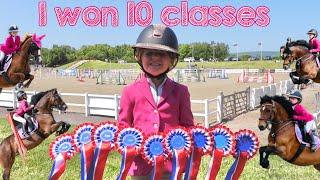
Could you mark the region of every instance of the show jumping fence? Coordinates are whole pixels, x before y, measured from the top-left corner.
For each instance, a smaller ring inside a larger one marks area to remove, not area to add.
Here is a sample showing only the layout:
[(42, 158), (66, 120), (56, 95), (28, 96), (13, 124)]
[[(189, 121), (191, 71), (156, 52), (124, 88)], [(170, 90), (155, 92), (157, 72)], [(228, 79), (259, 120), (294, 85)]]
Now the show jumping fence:
[[(206, 128), (213, 124), (232, 119), (239, 115), (244, 113), (259, 106), (261, 96), (266, 95), (284, 94), (291, 90), (294, 87), (290, 79), (279, 83), (252, 89), (249, 88), (244, 91), (234, 93), (229, 95), (224, 95), (222, 91), (216, 98), (200, 100), (191, 100), (192, 111), (195, 118), (196, 119), (202, 120)], [(96, 115), (100, 115), (118, 118), (120, 96), (116, 94), (114, 95), (103, 95), (84, 93), (61, 93), (60, 94), (69, 107), (68, 112), (84, 112), (85, 116)], [(16, 108), (17, 106), (16, 90), (3, 90), (0, 96), (0, 106)], [(36, 91), (27, 91), (28, 99), (30, 101), (31, 96), (39, 92)]]

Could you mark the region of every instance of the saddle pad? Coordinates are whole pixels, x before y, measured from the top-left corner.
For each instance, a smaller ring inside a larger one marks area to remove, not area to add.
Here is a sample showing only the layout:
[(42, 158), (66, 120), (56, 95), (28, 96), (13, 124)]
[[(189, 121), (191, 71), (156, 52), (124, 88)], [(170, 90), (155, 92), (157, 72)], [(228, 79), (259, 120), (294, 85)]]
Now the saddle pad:
[[(308, 142), (304, 142), (302, 139), (302, 135), (299, 127), (296, 123), (295, 125), (295, 133), (298, 140), (301, 144), (304, 144), (308, 147), (310, 147), (310, 143)], [(320, 146), (320, 141), (319, 137), (316, 137), (317, 147), (318, 150)]]

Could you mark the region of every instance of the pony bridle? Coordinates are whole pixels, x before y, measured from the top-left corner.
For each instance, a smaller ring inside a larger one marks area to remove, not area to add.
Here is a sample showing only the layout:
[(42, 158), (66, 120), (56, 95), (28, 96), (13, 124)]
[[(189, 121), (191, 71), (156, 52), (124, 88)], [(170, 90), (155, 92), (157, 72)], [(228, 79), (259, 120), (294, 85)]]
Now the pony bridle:
[(271, 103), (261, 105), (262, 110), (266, 109), (266, 107), (271, 106), (271, 111), (270, 109), (268, 118), (264, 119), (260, 117), (259, 120), (264, 121), (267, 123), (267, 129), (270, 130), (270, 125), (274, 124), (278, 124), (278, 122), (274, 122), (273, 120), (275, 116), (275, 103), (273, 102)]
[[(271, 136), (274, 138), (275, 138), (278, 132), (287, 126), (292, 123), (292, 120), (286, 120), (274, 121), (275, 119), (276, 110), (275, 103), (273, 100), (272, 103), (266, 104), (261, 105), (261, 108), (266, 108), (266, 106), (272, 106), (270, 113), (268, 118), (265, 119), (259, 118), (259, 120), (264, 121), (267, 123), (267, 129), (271, 132)], [(282, 123), (286, 123), (280, 127), (275, 131), (271, 130), (273, 129), (269, 127), (271, 126), (274, 125), (279, 125), (284, 124)]]

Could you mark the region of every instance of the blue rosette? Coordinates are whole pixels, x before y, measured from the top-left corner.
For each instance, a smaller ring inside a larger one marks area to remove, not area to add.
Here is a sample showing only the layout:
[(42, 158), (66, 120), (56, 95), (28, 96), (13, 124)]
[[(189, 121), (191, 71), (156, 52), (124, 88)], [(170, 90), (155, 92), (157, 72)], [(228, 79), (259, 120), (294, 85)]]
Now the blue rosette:
[(148, 137), (147, 137), (143, 145), (143, 152), (142, 156), (147, 162), (151, 164), (154, 163), (155, 159), (155, 157), (160, 156), (167, 156), (167, 151), (165, 145), (164, 146), (165, 141), (164, 137), (161, 135), (152, 135)]
[(97, 126), (96, 127), (95, 132), (94, 130), (93, 141), (94, 141), (96, 145), (100, 143), (110, 143), (113, 148), (115, 145), (115, 140), (116, 134), (118, 130), (118, 128), (114, 123), (106, 122), (107, 123), (103, 123)]
[(172, 130), (167, 134), (165, 143), (166, 147), (169, 151), (172, 154), (174, 150), (181, 150), (183, 149), (189, 153), (191, 150), (192, 141), (191, 138), (190, 134), (185, 130), (182, 128), (178, 128), (173, 130)]
[(74, 145), (73, 135), (69, 134), (65, 134), (56, 138), (50, 145), (49, 150), (49, 154), (52, 160), (53, 160), (60, 154), (65, 153), (67, 158), (68, 159), (69, 159), (74, 156), (74, 155), (76, 152), (75, 143)]
[(233, 154), (236, 158), (237, 152), (247, 152), (249, 156), (248, 159), (252, 158), (257, 152), (257, 151), (259, 147), (259, 141), (257, 136), (253, 131), (245, 129), (242, 129), (235, 133), (235, 138), (236, 142), (235, 151)]
[(190, 129), (190, 133), (192, 134), (194, 148), (198, 148), (201, 149), (204, 154), (206, 154), (210, 152), (212, 148), (212, 143), (213, 145), (212, 139), (209, 132), (203, 127), (197, 126)]
[(86, 123), (79, 125), (74, 131), (74, 138), (75, 144), (78, 149), (80, 149), (82, 145), (88, 144), (92, 142), (92, 138), (93, 132), (95, 128), (95, 125), (92, 123)]
[(126, 148), (129, 147), (133, 147), (138, 151), (140, 151), (142, 146), (143, 140), (144, 139), (143, 135), (141, 131), (135, 128), (125, 128), (121, 130), (120, 130), (116, 138), (116, 146), (119, 152), (122, 153), (123, 153)]
[(210, 131), (214, 140), (214, 148), (222, 150), (224, 154), (222, 155), (227, 156), (234, 153), (235, 149), (235, 140), (234, 135), (231, 131), (230, 129), (225, 126), (221, 125), (220, 125), (213, 127)]

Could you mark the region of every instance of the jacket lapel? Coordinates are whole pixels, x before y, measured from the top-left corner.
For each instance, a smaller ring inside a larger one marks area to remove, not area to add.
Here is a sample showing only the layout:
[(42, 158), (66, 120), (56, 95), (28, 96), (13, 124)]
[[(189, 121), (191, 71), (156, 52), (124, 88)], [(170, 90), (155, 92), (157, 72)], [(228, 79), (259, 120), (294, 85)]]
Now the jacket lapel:
[(170, 95), (174, 88), (174, 82), (169, 78), (167, 78), (166, 82), (164, 84), (161, 97), (160, 98), (159, 104), (163, 102), (168, 96), (169, 95)]
[(141, 84), (140, 82), (141, 88), (140, 87), (141, 91), (141, 92), (152, 106), (155, 108), (157, 107), (152, 95), (149, 85), (149, 84), (145, 76), (146, 75), (142, 75), (141, 79), (140, 80)]

